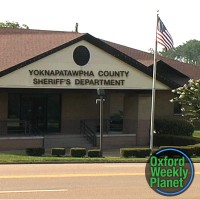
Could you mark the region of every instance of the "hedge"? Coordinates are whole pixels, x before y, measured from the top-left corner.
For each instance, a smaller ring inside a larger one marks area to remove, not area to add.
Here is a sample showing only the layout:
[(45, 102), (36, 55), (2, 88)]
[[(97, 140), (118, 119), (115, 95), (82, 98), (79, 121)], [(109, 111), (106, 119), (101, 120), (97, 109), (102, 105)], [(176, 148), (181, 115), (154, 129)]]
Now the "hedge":
[(66, 151), (65, 152), (65, 148), (52, 148), (51, 151), (52, 156), (64, 156)]
[[(139, 157), (141, 158), (149, 156), (151, 151), (150, 150), (149, 148), (122, 148), (121, 147), (120, 152), (121, 157), (127, 158), (132, 157)], [(165, 148), (173, 148), (181, 150), (183, 152), (190, 157), (200, 156), (200, 144), (194, 144), (196, 145), (180, 146), (160, 146), (158, 150)], [(155, 150), (152, 152), (155, 153)]]
[(153, 139), (154, 137), (154, 146), (168, 146), (166, 145), (175, 146), (183, 146), (196, 144), (200, 143), (200, 138), (197, 138), (189, 136), (177, 136), (173, 135), (159, 134), (154, 134)]
[(100, 149), (94, 149), (92, 150), (88, 150), (88, 157), (102, 157)]
[(70, 151), (70, 155), (73, 157), (85, 157), (86, 155), (86, 148), (71, 148)]
[(196, 144), (194, 145), (193, 146), (194, 150), (194, 154), (197, 156), (200, 156), (200, 144)]
[(194, 144), (196, 145), (181, 146), (160, 146), (159, 149), (168, 148), (170, 147), (175, 148), (180, 150), (190, 157), (199, 156), (200, 156), (200, 144)]
[(40, 156), (44, 155), (45, 151), (45, 149), (43, 148), (27, 148), (26, 150), (26, 154), (30, 156)]
[(148, 148), (122, 148), (121, 147), (120, 152), (121, 157), (126, 157), (124, 158), (133, 157), (146, 157), (150, 155), (151, 150)]
[(170, 118), (172, 119), (156, 119), (155, 122), (155, 130), (157, 134), (177, 135), (188, 136), (192, 136), (192, 134), (194, 131), (194, 127), (191, 123), (186, 120), (182, 119)]

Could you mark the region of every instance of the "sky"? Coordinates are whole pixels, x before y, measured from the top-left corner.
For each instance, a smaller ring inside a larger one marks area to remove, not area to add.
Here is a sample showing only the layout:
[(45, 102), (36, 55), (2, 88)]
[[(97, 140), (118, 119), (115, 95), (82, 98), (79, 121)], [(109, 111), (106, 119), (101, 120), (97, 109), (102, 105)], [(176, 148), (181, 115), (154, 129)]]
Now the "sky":
[(82, 33), (89, 33), (95, 37), (123, 45), (133, 48), (148, 52), (150, 48), (154, 48), (155, 44), (156, 30), (156, 20), (157, 10), (159, 10), (159, 15), (174, 40), (174, 46), (176, 47), (184, 43), (189, 40), (194, 39), (200, 40), (200, 24), (199, 26), (200, 13), (199, 9), (200, 5), (200, 0), (0, 0), (1, 6), (0, 22), (11, 21), (17, 22), (21, 25), (24, 24), (28, 25), (30, 29), (48, 30), (67, 31), (75, 31), (75, 24), (78, 23), (78, 31)]

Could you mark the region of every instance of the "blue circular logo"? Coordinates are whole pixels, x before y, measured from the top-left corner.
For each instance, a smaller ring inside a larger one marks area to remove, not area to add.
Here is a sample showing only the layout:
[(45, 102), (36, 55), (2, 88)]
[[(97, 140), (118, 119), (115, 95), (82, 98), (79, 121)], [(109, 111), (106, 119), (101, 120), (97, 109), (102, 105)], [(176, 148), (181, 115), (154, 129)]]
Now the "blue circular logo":
[(146, 165), (145, 173), (146, 177), (146, 179), (149, 185), (153, 190), (162, 195), (169, 196), (173, 196), (178, 195), (182, 193), (188, 189), (192, 182), (194, 177), (194, 167), (192, 162), (190, 158), (182, 151), (178, 149), (172, 148), (165, 148), (156, 152), (151, 156), (150, 157)]

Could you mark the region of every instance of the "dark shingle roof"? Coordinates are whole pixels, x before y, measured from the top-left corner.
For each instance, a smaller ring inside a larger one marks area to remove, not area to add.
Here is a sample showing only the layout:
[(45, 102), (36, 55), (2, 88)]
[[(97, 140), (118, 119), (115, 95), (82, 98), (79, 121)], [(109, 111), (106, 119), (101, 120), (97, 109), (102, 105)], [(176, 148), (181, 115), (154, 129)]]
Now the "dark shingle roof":
[[(162, 61), (173, 68), (189, 77), (195, 79), (200, 79), (200, 67), (194, 65), (181, 62), (168, 58), (160, 56), (157, 56), (157, 60), (159, 61), (160, 60)], [(104, 41), (108, 44), (122, 52), (135, 59), (146, 66), (149, 67), (153, 65), (153, 54), (145, 52), (128, 47), (110, 42), (106, 41)]]
[[(149, 68), (150, 69), (152, 68), (153, 60), (153, 54), (145, 52), (121, 45), (106, 41), (98, 39), (88, 34), (75, 32), (53, 31), (36, 30), (26, 29), (0, 28), (0, 69), (1, 75), (5, 74), (9, 71), (15, 70), (14, 65), (16, 68), (25, 66), (25, 63), (30, 61), (33, 62), (33, 58), (36, 60), (46, 56), (53, 52), (58, 51), (58, 50), (78, 41), (85, 39), (95, 45), (101, 48), (111, 54), (117, 57), (119, 52), (119, 59), (125, 60), (131, 63), (136, 63), (143, 72), (150, 74)], [(200, 79), (200, 68), (193, 65), (184, 63), (167, 58), (158, 56), (158, 60), (170, 67), (189, 78)], [(162, 78), (166, 79), (165, 77)]]
[(75, 32), (71, 32), (49, 31), (36, 30), (24, 29), (2, 28), (0, 28), (0, 71), (2, 71), (18, 64), (36, 56), (52, 49), (63, 44), (75, 39), (83, 35), (85, 34), (83, 34)]

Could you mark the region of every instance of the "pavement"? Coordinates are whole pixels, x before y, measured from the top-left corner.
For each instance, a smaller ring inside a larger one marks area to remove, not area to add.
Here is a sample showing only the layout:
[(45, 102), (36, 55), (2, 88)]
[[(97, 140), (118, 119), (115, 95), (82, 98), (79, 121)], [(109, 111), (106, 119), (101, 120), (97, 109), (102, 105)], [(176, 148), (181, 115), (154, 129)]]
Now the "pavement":
[(104, 164), (44, 164), (36, 165), (38, 164), (0, 165), (0, 199), (94, 199), (137, 199), (141, 199), (145, 200), (150, 199), (190, 199), (188, 200), (196, 199), (200, 199), (200, 164), (195, 164), (195, 176), (191, 186), (183, 193), (179, 195), (171, 197), (162, 196), (151, 189), (147, 183), (145, 176), (145, 163), (122, 163)]

